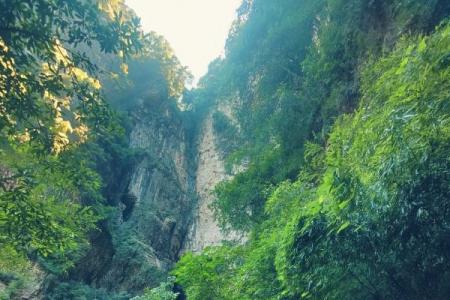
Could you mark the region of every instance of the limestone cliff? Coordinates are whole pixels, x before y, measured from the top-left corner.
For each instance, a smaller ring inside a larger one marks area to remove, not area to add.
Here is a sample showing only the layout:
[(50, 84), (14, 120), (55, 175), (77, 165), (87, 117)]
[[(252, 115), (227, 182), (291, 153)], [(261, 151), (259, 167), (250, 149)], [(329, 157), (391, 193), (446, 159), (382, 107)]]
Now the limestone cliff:
[(129, 135), (129, 147), (136, 153), (127, 171), (116, 181), (115, 214), (103, 227), (103, 231), (93, 238), (93, 247), (71, 275), (72, 279), (83, 282), (95, 288), (102, 288), (112, 292), (127, 291), (132, 293), (137, 292), (148, 286), (154, 286), (166, 278), (167, 272), (179, 256), (191, 221), (191, 211), (196, 198), (191, 163), (193, 162), (189, 157), (186, 130), (179, 112), (173, 104), (167, 101), (155, 102), (150, 105), (142, 105), (132, 117), (133, 125)]
[(216, 185), (220, 182), (231, 178), (232, 176), (225, 168), (224, 154), (222, 150), (224, 148), (214, 127), (214, 122), (213, 115), (217, 112), (223, 113), (233, 123), (235, 120), (232, 114), (232, 107), (233, 103), (224, 102), (217, 105), (213, 106), (201, 122), (201, 129), (197, 141), (195, 189), (198, 196), (198, 200), (193, 210), (193, 218), (191, 226), (184, 250), (187, 251), (199, 252), (208, 246), (219, 245), (225, 240), (241, 240), (246, 238), (243, 235), (236, 232), (223, 232), (219, 226), (210, 207), (214, 200), (213, 192)]
[(194, 196), (188, 158), (185, 132), (181, 121), (173, 110), (165, 106), (160, 112), (150, 108), (141, 110), (135, 117), (135, 124), (130, 137), (130, 147), (142, 151), (141, 159), (131, 171), (128, 185), (121, 199), (122, 214), (116, 218), (113, 242), (116, 249), (123, 249), (123, 252), (117, 250), (113, 257), (110, 271), (107, 272), (103, 281), (111, 287), (127, 290), (134, 290), (146, 285), (157, 282), (177, 259), (185, 238), (190, 220), (190, 213)]
[(90, 250), (70, 274), (70, 280), (84, 283), (92, 288), (101, 289), (114, 293), (125, 291), (130, 294), (140, 293), (145, 287), (158, 285), (160, 281), (165, 280), (168, 272), (182, 253), (188, 251), (199, 252), (207, 246), (218, 245), (224, 240), (239, 239), (243, 237), (234, 232), (226, 234), (221, 231), (209, 206), (214, 201), (213, 190), (217, 183), (233, 176), (226, 171), (222, 143), (214, 127), (214, 113), (219, 111), (232, 118), (230, 106), (220, 105), (212, 106), (203, 118), (194, 120), (200, 128), (197, 134), (189, 137), (186, 121), (173, 103), (169, 101), (154, 101), (148, 105), (141, 105), (132, 116), (132, 126), (129, 132), (129, 148), (136, 153), (133, 160), (113, 184), (112, 204), (115, 209), (113, 216), (103, 223), (101, 232), (94, 233)]
[(212, 115), (210, 112), (204, 121), (199, 139), (197, 161), (195, 188), (198, 195), (198, 201), (194, 209), (192, 226), (185, 247), (186, 250), (190, 250), (196, 252), (200, 251), (207, 246), (221, 244), (219, 243), (227, 237), (221, 231), (217, 223), (214, 219), (213, 213), (209, 207), (213, 200), (212, 192), (216, 184), (229, 177), (226, 173), (224, 163), (217, 146), (212, 123)]

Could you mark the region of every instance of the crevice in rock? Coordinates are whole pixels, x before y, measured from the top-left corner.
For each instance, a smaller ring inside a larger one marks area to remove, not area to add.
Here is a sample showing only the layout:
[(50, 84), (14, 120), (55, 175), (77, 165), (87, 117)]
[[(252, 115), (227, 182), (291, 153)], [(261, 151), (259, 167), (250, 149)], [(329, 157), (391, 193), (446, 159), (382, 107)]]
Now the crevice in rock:
[(134, 195), (130, 193), (126, 193), (122, 196), (121, 201), (125, 207), (122, 212), (122, 217), (124, 222), (128, 221), (132, 213), (136, 203), (137, 199), (138, 198)]

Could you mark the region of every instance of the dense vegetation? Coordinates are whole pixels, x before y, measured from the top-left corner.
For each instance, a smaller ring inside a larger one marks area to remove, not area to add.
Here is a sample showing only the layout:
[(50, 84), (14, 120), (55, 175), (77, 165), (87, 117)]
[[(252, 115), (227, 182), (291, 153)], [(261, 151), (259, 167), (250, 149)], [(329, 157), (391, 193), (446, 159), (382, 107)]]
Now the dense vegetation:
[(115, 143), (120, 144), (124, 133), (116, 116), (108, 107), (103, 98), (97, 68), (84, 49), (95, 45), (99, 53), (122, 56), (123, 60), (140, 49), (141, 32), (136, 18), (119, 2), (43, 1), (0, 1), (1, 14), (0, 39), (0, 141), (1, 145), (0, 152), (0, 250), (1, 254), (0, 275), (9, 287), (0, 294), (1, 299), (9, 299), (17, 292), (42, 276), (42, 271), (58, 274), (70, 268), (87, 246), (88, 235), (108, 212), (103, 191), (104, 181), (98, 167), (101, 160), (108, 161), (116, 153), (113, 148), (106, 154), (102, 150)]
[(450, 245), (448, 241), (449, 200), (449, 145), (450, 25), (444, 20), (450, 13), (448, 1), (270, 1), (244, 1), (227, 44), (227, 56), (210, 66), (210, 71), (202, 82), (193, 105), (199, 114), (211, 103), (203, 100), (205, 96), (218, 103), (233, 103), (238, 124), (220, 117), (216, 119), (218, 135), (226, 136), (234, 126), (241, 140), (225, 152), (229, 165), (245, 164), (247, 169), (215, 187), (216, 200), (213, 207), (223, 228), (247, 231), (249, 238), (245, 244), (209, 248), (199, 255), (187, 254), (181, 259), (173, 273), (190, 299), (443, 299), (450, 296), (448, 277)]
[[(137, 17), (120, 0), (66, 1), (0, 1), (0, 299), (14, 299), (38, 286), (48, 299), (192, 299), (450, 299), (450, 93), (450, 2), (446, 0), (281, 0), (244, 0), (228, 36), (225, 57), (213, 61), (196, 89), (188, 91), (184, 86), (191, 77), (163, 38), (155, 33), (143, 34)], [(172, 272), (173, 278), (155, 267), (136, 268), (146, 260), (133, 223), (118, 230), (117, 219), (127, 219), (121, 180), (140, 158), (153, 155), (129, 147), (128, 134), (138, 110), (153, 116), (167, 114), (170, 106), (190, 133), (192, 155), (203, 119), (210, 113), (220, 150), (232, 179), (217, 184), (212, 208), (222, 228), (246, 233), (246, 243), (227, 242), (223, 246), (206, 248), (201, 254), (185, 253)], [(129, 276), (136, 290), (116, 292), (91, 283), (104, 259), (110, 263), (113, 255), (119, 271)], [(218, 107), (228, 107), (232, 112), (223, 113)], [(132, 298), (146, 286), (153, 287)]]
[[(92, 288), (82, 282), (66, 282), (75, 268), (91, 249), (90, 243), (95, 243), (99, 235), (108, 234), (111, 219), (118, 213), (117, 203), (118, 183), (125, 172), (142, 153), (129, 149), (127, 135), (132, 110), (141, 105), (153, 105), (141, 102), (178, 100), (190, 75), (180, 64), (166, 41), (155, 33), (145, 34), (141, 31), (138, 18), (120, 1), (39, 1), (0, 1), (0, 227), (0, 300), (20, 297), (43, 284), (47, 299), (130, 299), (130, 294), (111, 295), (105, 290)], [(123, 103), (127, 97), (133, 100)]]

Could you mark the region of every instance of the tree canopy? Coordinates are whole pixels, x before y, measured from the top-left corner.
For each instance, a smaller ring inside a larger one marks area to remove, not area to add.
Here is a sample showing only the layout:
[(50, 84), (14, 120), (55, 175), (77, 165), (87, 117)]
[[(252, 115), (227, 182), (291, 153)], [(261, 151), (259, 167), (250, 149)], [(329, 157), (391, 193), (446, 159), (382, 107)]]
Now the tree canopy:
[[(69, 145), (79, 145), (86, 142), (89, 134), (93, 136), (111, 132), (112, 116), (102, 97), (101, 84), (98, 78), (99, 72), (87, 49), (91, 48), (101, 52), (121, 56), (124, 60), (142, 48), (142, 35), (138, 19), (119, 1), (0, 1), (0, 142), (2, 146), (0, 152), (0, 241), (2, 245), (13, 245), (18, 250), (28, 253), (32, 250), (44, 255), (55, 254), (76, 248), (98, 221), (98, 213), (83, 204), (88, 201), (91, 205), (100, 199), (101, 179), (81, 154), (83, 150), (69, 149)], [(78, 163), (71, 159), (79, 159)]]
[(0, 1), (0, 8), (0, 49), (1, 53), (0, 70), (1, 121), (0, 130), (3, 136), (24, 140), (37, 141), (45, 150), (60, 153), (72, 139), (83, 140), (89, 127), (102, 122), (102, 115), (107, 114), (99, 92), (101, 85), (96, 77), (95, 66), (83, 47), (93, 47), (104, 53), (113, 53), (126, 58), (140, 49), (142, 32), (139, 27), (139, 20), (119, 1)]
[(191, 299), (446, 299), (450, 294), (447, 282), (450, 247), (445, 238), (448, 234), (449, 162), (448, 149), (449, 30), (448, 17), (450, 13), (449, 1), (278, 1), (244, 1), (229, 37), (226, 57), (212, 65), (197, 94), (197, 110), (219, 103), (231, 103), (236, 120), (217, 118), (216, 135), (225, 137), (233, 126), (235, 143), (226, 146), (225, 158), (231, 166), (244, 166), (243, 171), (216, 186), (213, 208), (222, 227), (248, 232), (248, 241), (241, 245), (226, 245), (206, 250), (197, 255), (187, 254), (178, 263), (173, 273)]

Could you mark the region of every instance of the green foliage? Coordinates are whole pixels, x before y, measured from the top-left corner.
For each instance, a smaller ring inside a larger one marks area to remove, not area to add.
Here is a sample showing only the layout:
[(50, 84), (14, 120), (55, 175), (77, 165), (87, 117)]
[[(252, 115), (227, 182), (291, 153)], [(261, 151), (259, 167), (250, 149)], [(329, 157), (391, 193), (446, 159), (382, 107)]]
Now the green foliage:
[(0, 299), (2, 300), (6, 300), (13, 299), (15, 295), (23, 289), (25, 285), (26, 279), (14, 275), (1, 272), (0, 275), (0, 281), (7, 284), (6, 287), (1, 290), (0, 291)]
[[(106, 99), (117, 112), (109, 120), (108, 126), (86, 143), (79, 146), (70, 161), (77, 165), (86, 166), (100, 175), (102, 183), (100, 192), (106, 203), (112, 206), (96, 205), (91, 193), (82, 203), (91, 206), (99, 214), (106, 218), (99, 223), (99, 231), (90, 235), (92, 246), (80, 257), (76, 257), (77, 262), (74, 268), (67, 273), (58, 272), (59, 265), (45, 263), (47, 268), (58, 275), (47, 280), (48, 287), (45, 292), (47, 296), (56, 299), (64, 299), (72, 297), (95, 297), (103, 299), (128, 299), (133, 295), (140, 292), (147, 287), (157, 287), (167, 276), (166, 267), (169, 263), (168, 259), (157, 257), (154, 249), (149, 245), (148, 234), (141, 224), (149, 224), (148, 218), (155, 218), (154, 207), (140, 207), (134, 210), (131, 204), (129, 210), (122, 207), (129, 178), (134, 167), (144, 159), (152, 161), (169, 173), (168, 167), (153, 152), (130, 148), (128, 138), (132, 127), (143, 118), (154, 121), (167, 120), (165, 114), (178, 112), (176, 106), (181, 87), (189, 75), (176, 58), (166, 41), (161, 37), (151, 33), (145, 37), (142, 52), (128, 59), (128, 74), (103, 80)], [(88, 179), (90, 174), (81, 170), (72, 174), (82, 182)], [(112, 70), (119, 72), (118, 60), (113, 58)], [(140, 217), (128, 219), (131, 213)], [(60, 157), (68, 155), (66, 150)], [(162, 264), (157, 265), (155, 260)]]
[(81, 49), (85, 46), (90, 47), (94, 45), (104, 53), (114, 53), (127, 56), (139, 50), (141, 34), (138, 19), (124, 8), (121, 1), (66, 1), (58, 2), (41, 0), (28, 3), (20, 1), (0, 1), (0, 51), (1, 55), (0, 64), (0, 132), (2, 136), (15, 137), (21, 136), (35, 143), (45, 151), (61, 152), (69, 143), (77, 140), (76, 136), (84, 138), (86, 126), (95, 126), (101, 123), (108, 113), (99, 94), (100, 82), (90, 76), (95, 75), (95, 67)]
[(0, 290), (0, 299), (5, 300), (11, 299), (14, 295), (18, 293), (23, 287), (32, 282), (33, 274), (33, 267), (31, 263), (21, 254), (16, 252), (12, 247), (5, 246), (0, 249), (0, 283), (6, 286)]
[(143, 295), (132, 298), (132, 300), (176, 300), (179, 294), (172, 291), (174, 287), (175, 278), (171, 277), (169, 277), (167, 281), (161, 283), (158, 287), (151, 289), (147, 289)]
[(145, 36), (143, 53), (139, 56), (147, 57), (158, 61), (161, 65), (161, 69), (167, 84), (168, 96), (177, 99), (181, 96), (185, 89), (185, 84), (192, 80), (192, 76), (187, 69), (187, 67), (183, 66), (175, 55), (171, 47), (164, 37), (152, 32)]
[(276, 259), (279, 275), (288, 291), (294, 295), (324, 298), (346, 298), (350, 295), (355, 298), (368, 299), (431, 299), (446, 298), (450, 290), (445, 282), (448, 259), (448, 244), (443, 237), (447, 234), (444, 224), (449, 212), (445, 201), (448, 197), (448, 132), (448, 103), (449, 69), (443, 58), (449, 54), (449, 26), (445, 26), (430, 37), (403, 41), (391, 55), (368, 67), (364, 73), (362, 106), (353, 116), (343, 117), (335, 126), (331, 134), (325, 160), (328, 167), (320, 184), (312, 190), (315, 196), (302, 199), (302, 208), (292, 227), (288, 228)]
[(79, 243), (85, 240), (85, 234), (94, 227), (98, 219), (90, 208), (81, 206), (81, 193), (88, 189), (96, 191), (101, 187), (97, 176), (86, 176), (82, 182), (71, 176), (75, 170), (83, 175), (83, 167), (71, 165), (55, 157), (39, 158), (35, 156), (24, 146), (15, 151), (11, 149), (1, 153), (4, 176), (2, 182), (3, 190), (0, 194), (0, 204), (1, 208), (0, 219), (0, 240), (2, 244), (12, 245), (17, 249), (24, 252), (36, 251), (40, 254), (46, 256), (57, 253), (63, 253), (77, 248)]
[(189, 299), (243, 299), (241, 298), (235, 298), (236, 292), (236, 286), (237, 282), (234, 279), (239, 267), (241, 264), (241, 247), (234, 247), (222, 246), (224, 247), (207, 248), (199, 255), (189, 253), (185, 254), (177, 264), (177, 268), (173, 271), (173, 275), (176, 276), (177, 283), (181, 284), (184, 288), (184, 291)]
[[(232, 118), (216, 111), (212, 122), (220, 139), (234, 141), (223, 148), (229, 170), (243, 166), (246, 170), (216, 187), (213, 209), (222, 228), (247, 231), (249, 241), (244, 245), (226, 245), (183, 256), (173, 272), (189, 299), (447, 299), (450, 294), (449, 208), (450, 98), (450, 24), (434, 29), (450, 12), (448, 0), (345, 1), (341, 0), (274, 1), (264, 0), (244, 0), (227, 42), (225, 58), (214, 61), (196, 91), (184, 92), (184, 83), (191, 78), (163, 38), (153, 33), (143, 37), (136, 17), (118, 1), (0, 1), (0, 280), (7, 285), (0, 297), (11, 298), (30, 282), (30, 258), (55, 277), (65, 273), (87, 247), (86, 236), (101, 218), (110, 217), (103, 229), (112, 232), (115, 272), (132, 272), (132, 287), (156, 286), (166, 275), (155, 266), (144, 262), (154, 253), (145, 244), (131, 223), (121, 227), (116, 224), (118, 210), (107, 208), (105, 203), (116, 205), (119, 178), (138, 156), (128, 149), (122, 126), (127, 122), (115, 116), (103, 101), (95, 67), (81, 49), (92, 46), (115, 56), (114, 71), (128, 74), (123, 85), (115, 89), (116, 80), (104, 80), (113, 107), (126, 111), (140, 105), (164, 112), (161, 103), (170, 98), (178, 100), (183, 92), (187, 118), (200, 120), (220, 101), (233, 107)], [(128, 293), (114, 294), (68, 279), (48, 281), (48, 299), (129, 299)], [(136, 299), (175, 299), (174, 282), (170, 279)], [(191, 139), (200, 131), (198, 123), (192, 122)]]
[[(445, 23), (429, 36), (417, 35), (401, 38), (394, 48), (387, 39), (388, 30), (366, 27), (375, 22), (382, 10), (396, 9), (395, 17), (386, 21), (406, 30), (426, 31), (440, 20), (429, 12), (443, 4), (438, 1), (426, 9), (423, 2), (399, 2), (391, 5), (380, 1), (327, 1), (328, 10), (321, 11), (330, 18), (317, 29), (317, 38), (303, 64), (305, 72), (301, 87), (312, 104), (304, 109), (315, 120), (306, 129), (305, 139), (313, 131), (320, 135), (315, 137), (318, 144), (301, 141), (289, 152), (282, 139), (277, 139), (271, 156), (265, 151), (256, 156), (243, 156), (251, 159), (248, 169), (230, 181), (219, 184), (216, 189), (217, 201), (212, 205), (222, 226), (249, 231), (249, 240), (244, 246), (224, 247), (207, 250), (197, 256), (190, 254), (183, 257), (174, 271), (178, 281), (193, 299), (446, 299), (450, 296), (449, 269), (450, 264), (447, 221), (450, 213), (447, 201), (450, 196), (449, 182), (450, 102), (448, 91), (450, 87), (450, 24)], [(279, 170), (295, 152), (304, 154), (298, 178), (293, 178)], [(402, 17), (406, 12), (422, 22), (414, 24)], [(249, 18), (259, 9), (262, 15), (264, 8), (254, 1), (255, 12), (250, 9)], [(360, 58), (371, 56), (370, 63), (362, 65)], [(333, 117), (343, 112), (349, 112), (334, 122)], [(250, 151), (262, 148), (256, 143)], [(401, 4), (408, 8), (403, 11), (399, 8)], [(330, 132), (326, 142), (324, 133)]]
[(144, 36), (141, 51), (136, 55), (130, 58), (126, 75), (120, 72), (119, 59), (115, 60), (113, 66), (114, 76), (104, 80), (106, 99), (115, 108), (121, 111), (132, 111), (143, 104), (149, 107), (159, 106), (161, 102), (167, 102), (168, 99), (173, 100), (174, 105), (178, 104), (181, 96), (185, 89), (185, 85), (190, 81), (192, 76), (188, 71), (186, 67), (182, 66), (169, 44), (163, 37), (152, 32)]
[(262, 216), (265, 198), (269, 195), (272, 187), (270, 180), (278, 170), (275, 168), (279, 165), (277, 161), (280, 157), (278, 151), (265, 152), (265, 156), (261, 155), (261, 162), (256, 164), (250, 165), (247, 171), (236, 175), (232, 180), (219, 183), (214, 190), (217, 200), (212, 204), (216, 217), (225, 230), (229, 226), (236, 229), (243, 230), (248, 230), (260, 220)]
[(217, 141), (216, 142), (219, 146), (223, 156), (226, 156), (231, 153), (238, 147), (236, 139), (238, 135), (238, 129), (231, 119), (223, 113), (217, 111), (212, 114), (213, 127)]
[(89, 136), (110, 134), (112, 114), (101, 98), (100, 81), (92, 76), (97, 75), (95, 66), (81, 49), (95, 45), (102, 53), (119, 54), (125, 58), (141, 49), (139, 20), (118, 1), (83, 1), (57, 2), (44, 0), (27, 3), (19, 1), (0, 1), (0, 93), (0, 138), (1, 142), (0, 191), (0, 244), (13, 245), (17, 250), (30, 255), (35, 252), (46, 257), (53, 256), (64, 256), (86, 242), (86, 233), (93, 229), (103, 212), (100, 178), (85, 152), (75, 147), (86, 142)]
[(126, 300), (130, 299), (130, 295), (126, 293), (122, 293), (112, 294), (107, 291), (103, 289), (99, 289), (93, 288), (85, 284), (78, 282), (72, 281), (68, 282), (57, 283), (56, 286), (52, 287), (52, 294), (47, 294), (45, 299), (52, 300), (63, 300), (67, 299), (80, 300), (88, 300), (92, 299), (103, 300)]
[[(137, 152), (129, 149), (125, 133), (128, 120), (125, 116), (117, 116), (105, 101), (104, 96), (117, 108), (125, 110), (143, 104), (149, 107), (172, 98), (175, 107), (191, 74), (181, 65), (166, 40), (154, 33), (143, 35), (137, 17), (119, 0), (103, 1), (0, 1), (0, 229), (0, 248), (36, 263), (47, 273), (45, 291), (50, 299), (128, 299), (130, 295), (113, 295), (101, 289), (91, 288), (83, 283), (70, 281), (71, 269), (89, 250), (88, 239), (97, 236), (93, 232), (99, 224), (107, 235), (119, 209), (107, 206), (119, 204), (118, 194), (124, 192), (118, 183), (135, 162)], [(113, 233), (114, 239), (123, 238), (123, 242), (116, 244), (118, 261), (131, 269), (146, 259), (144, 250), (133, 262), (128, 258), (137, 248), (136, 243), (130, 243), (127, 248), (126, 242), (138, 240), (129, 232)], [(155, 266), (150, 266), (135, 274), (136, 286), (156, 286), (164, 274)], [(8, 293), (12, 295), (13, 285), (23, 281), (19, 270), (13, 270), (19, 279), (8, 285)], [(119, 79), (125, 82), (126, 91), (111, 88)], [(0, 255), (0, 266), (6, 265), (8, 258)], [(123, 105), (120, 101), (131, 99), (138, 101)], [(104, 59), (113, 61), (111, 66), (105, 66)], [(118, 74), (104, 72), (110, 67)], [(130, 234), (130, 240), (120, 235)]]
[[(248, 170), (228, 182), (221, 183), (216, 190), (217, 202), (214, 206), (221, 224), (245, 230), (264, 219), (262, 214), (267, 196), (266, 189), (287, 179), (294, 180), (303, 166), (304, 144), (308, 139), (323, 145), (335, 120), (340, 114), (352, 112), (357, 106), (360, 98), (361, 70), (366, 61), (374, 59), (391, 50), (400, 37), (399, 33), (426, 32), (434, 28), (450, 11), (444, 1), (363, 1), (359, 0), (349, 1), (336, 0), (318, 1), (285, 1), (278, 3), (261, 0), (244, 2), (227, 42), (227, 56), (211, 65), (210, 73), (201, 81), (201, 88), (196, 95), (199, 110), (214, 102), (228, 104), (234, 108), (233, 113), (239, 130), (231, 140), (238, 146), (227, 152), (228, 169), (233, 170), (237, 166), (248, 166)], [(406, 13), (411, 18), (405, 19)]]

